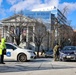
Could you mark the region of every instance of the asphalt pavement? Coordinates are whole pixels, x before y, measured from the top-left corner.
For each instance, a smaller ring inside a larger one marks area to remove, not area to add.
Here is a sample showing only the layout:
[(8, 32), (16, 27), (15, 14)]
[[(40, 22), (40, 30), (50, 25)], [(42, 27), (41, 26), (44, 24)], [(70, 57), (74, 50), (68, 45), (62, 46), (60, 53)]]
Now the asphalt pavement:
[(11, 62), (13, 61), (9, 62), (8, 61), (4, 63), (7, 63), (5, 64), (0, 64), (0, 75), (17, 75), (15, 74), (22, 75), (76, 75), (76, 62), (64, 62), (56, 61), (56, 62), (52, 60), (54, 59), (46, 58), (47, 59), (44, 58), (40, 59), (35, 59), (37, 60), (30, 62), (32, 61), (21, 63), (23, 62)]

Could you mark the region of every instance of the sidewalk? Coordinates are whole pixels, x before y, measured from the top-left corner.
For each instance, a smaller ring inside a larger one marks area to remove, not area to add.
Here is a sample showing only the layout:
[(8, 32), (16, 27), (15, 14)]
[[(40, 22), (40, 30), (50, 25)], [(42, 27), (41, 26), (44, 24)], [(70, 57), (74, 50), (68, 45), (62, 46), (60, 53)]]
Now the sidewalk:
[(67, 62), (58, 62), (60, 61), (56, 62), (52, 61), (52, 62), (45, 63), (47, 62), (45, 62), (40, 65), (39, 65), (35, 67), (35, 65), (33, 68), (33, 65), (29, 66), (29, 64), (27, 67), (26, 63), (24, 64), (20, 63), (22, 64), (18, 63), (20, 64), (17, 63), (13, 64), (12, 65), (8, 63), (4, 64), (0, 64), (0, 75), (76, 75), (76, 62), (72, 62), (74, 63), (70, 62), (69, 63)]
[(0, 73), (0, 75), (76, 75), (76, 69), (63, 69), (65, 70), (61, 69), (57, 70), (56, 69), (52, 69), (50, 70), (44, 70), (32, 71), (20, 72), (10, 72), (4, 73)]

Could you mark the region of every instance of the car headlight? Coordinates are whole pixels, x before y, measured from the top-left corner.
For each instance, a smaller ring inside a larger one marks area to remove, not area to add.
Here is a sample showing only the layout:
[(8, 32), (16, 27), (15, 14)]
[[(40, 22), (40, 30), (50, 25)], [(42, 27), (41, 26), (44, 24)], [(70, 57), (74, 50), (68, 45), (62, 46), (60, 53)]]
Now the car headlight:
[(61, 52), (60, 51), (60, 56), (66, 57), (65, 56), (67, 55), (65, 53)]
[(76, 56), (76, 51), (74, 53)]
[(59, 53), (63, 55), (65, 53), (61, 52)]

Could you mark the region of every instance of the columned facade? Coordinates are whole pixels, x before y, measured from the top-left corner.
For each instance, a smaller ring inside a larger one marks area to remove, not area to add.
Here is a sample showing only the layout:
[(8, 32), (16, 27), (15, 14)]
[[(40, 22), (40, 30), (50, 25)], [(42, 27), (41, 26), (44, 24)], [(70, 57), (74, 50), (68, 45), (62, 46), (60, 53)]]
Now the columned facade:
[(28, 40), (29, 36), (28, 34), (29, 32), (28, 27), (27, 25), (26, 36), (26, 41), (28, 44)]
[[(35, 42), (34, 36), (36, 35), (34, 33), (33, 35), (33, 42)], [(33, 32), (35, 32), (35, 26), (33, 26)]]
[[(7, 42), (11, 42), (17, 44), (17, 41), (19, 44), (18, 38), (20, 41), (21, 48), (23, 45), (23, 49), (25, 45), (25, 48), (31, 48), (31, 46), (34, 51), (35, 47), (35, 36), (37, 36), (33, 33), (35, 33), (40, 29), (42, 32), (43, 30), (40, 28), (43, 28), (42, 26), (44, 25), (39, 23), (36, 21), (37, 20), (31, 19), (29, 18), (22, 15), (23, 16), (19, 15), (15, 15), (9, 18), (5, 18), (7, 19), (2, 20), (3, 26), (3, 35), (7, 40)], [(22, 17), (22, 19), (19, 18)], [(44, 29), (44, 31), (46, 30)], [(45, 25), (44, 27), (45, 28)]]
[[(7, 40), (7, 42), (12, 42), (12, 43), (16, 42), (14, 41), (17, 37), (18, 38), (20, 39), (20, 42), (24, 42), (23, 41), (27, 43), (28, 44), (30, 42), (34, 42), (34, 34), (31, 34), (31, 36), (29, 30), (30, 32), (30, 27), (34, 33), (35, 31), (35, 20), (31, 19), (28, 18), (20, 15), (16, 15), (14, 16), (10, 17), (12, 18), (7, 18), (3, 20), (2, 19), (3, 27), (3, 32), (2, 36), (6, 38)], [(22, 17), (22, 18), (20, 21), (20, 17)], [(19, 37), (20, 37), (21, 38), (19, 38)], [(29, 38), (30, 37), (32, 38)], [(29, 40), (30, 39), (32, 40)]]

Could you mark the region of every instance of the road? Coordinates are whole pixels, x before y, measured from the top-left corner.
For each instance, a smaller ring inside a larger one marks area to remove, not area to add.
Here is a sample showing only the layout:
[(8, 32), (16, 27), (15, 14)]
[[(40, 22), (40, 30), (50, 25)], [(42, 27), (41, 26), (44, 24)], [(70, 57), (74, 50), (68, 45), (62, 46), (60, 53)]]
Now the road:
[(23, 75), (43, 75), (41, 74), (46, 75), (56, 75), (58, 74), (61, 75), (59, 74), (64, 75), (76, 75), (76, 62), (71, 62), (73, 61), (68, 62), (70, 61), (66, 62), (62, 62), (58, 61), (54, 62), (52, 58), (39, 58), (31, 61), (25, 62), (8, 61), (5, 61), (6, 64), (0, 64), (0, 75), (16, 75), (14, 74)]

